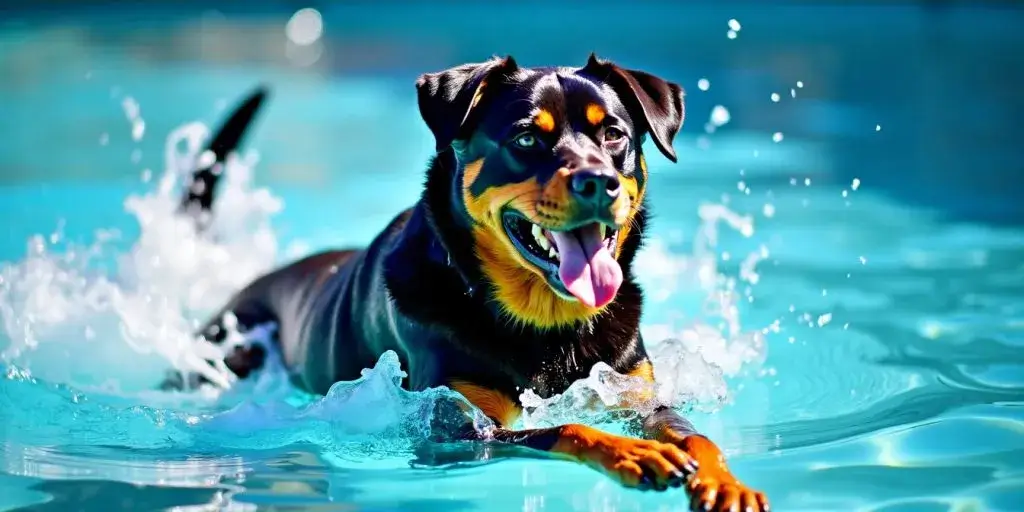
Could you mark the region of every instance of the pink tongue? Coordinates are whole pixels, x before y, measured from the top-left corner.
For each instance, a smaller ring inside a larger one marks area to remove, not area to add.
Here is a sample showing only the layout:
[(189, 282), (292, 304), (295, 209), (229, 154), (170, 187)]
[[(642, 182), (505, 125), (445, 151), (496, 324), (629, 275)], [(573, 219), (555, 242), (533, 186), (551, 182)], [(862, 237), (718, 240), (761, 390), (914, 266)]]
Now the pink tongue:
[(560, 258), (559, 275), (567, 290), (583, 303), (591, 307), (602, 307), (613, 300), (623, 280), (621, 268), (603, 242), (598, 224), (592, 224), (569, 232), (551, 232)]

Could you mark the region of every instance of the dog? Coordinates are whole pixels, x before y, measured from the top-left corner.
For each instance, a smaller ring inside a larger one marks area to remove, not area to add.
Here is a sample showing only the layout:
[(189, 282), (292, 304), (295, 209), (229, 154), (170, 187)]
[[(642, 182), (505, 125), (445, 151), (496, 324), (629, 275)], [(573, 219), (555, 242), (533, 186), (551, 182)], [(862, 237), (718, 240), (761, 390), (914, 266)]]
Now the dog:
[[(522, 411), (514, 398), (521, 389), (531, 389), (543, 397), (561, 393), (601, 361), (619, 372), (653, 384), (654, 372), (639, 331), (643, 297), (631, 268), (647, 227), (646, 191), (649, 172), (641, 146), (649, 136), (665, 158), (677, 161), (673, 141), (684, 121), (684, 96), (680, 86), (640, 70), (627, 69), (592, 55), (583, 67), (522, 68), (509, 56), (421, 75), (416, 82), (419, 111), (437, 144), (419, 201), (401, 213), (364, 249), (322, 251), (263, 275), (239, 292), (199, 333), (208, 340), (221, 343), (225, 336), (224, 316), (231, 313), (241, 329), (273, 322), (283, 360), (301, 387), (324, 394), (334, 382), (355, 379), (388, 349), (397, 353), (408, 375), (402, 385), (414, 391), (444, 385), (457, 392), (497, 425), (486, 435), (464, 425), (456, 429), (462, 439), (522, 447), (586, 464), (628, 487), (661, 490), (686, 486), (693, 510), (769, 511), (767, 497), (741, 483), (730, 471), (719, 448), (670, 407), (659, 407), (641, 416), (637, 437), (614, 435), (580, 424), (528, 430), (510, 429)], [(199, 218), (210, 214), (218, 173), (197, 170), (182, 210)], [(267, 352), (256, 345), (235, 347), (222, 362), (241, 379), (262, 366)], [(235, 146), (264, 95), (261, 90), (226, 124), (216, 157)], [(641, 392), (621, 405), (623, 410), (639, 410), (638, 402), (652, 397)], [(166, 387), (183, 387), (181, 378)]]

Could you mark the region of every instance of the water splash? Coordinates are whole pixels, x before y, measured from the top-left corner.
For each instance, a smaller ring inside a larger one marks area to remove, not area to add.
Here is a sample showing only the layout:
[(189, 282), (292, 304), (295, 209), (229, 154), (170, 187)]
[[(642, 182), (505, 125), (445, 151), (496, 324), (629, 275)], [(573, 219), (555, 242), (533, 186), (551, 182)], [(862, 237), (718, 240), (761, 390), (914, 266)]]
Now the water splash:
[[(267, 190), (253, 187), (251, 178), (258, 156), (230, 157), (212, 220), (204, 233), (197, 233), (190, 221), (175, 215), (185, 177), (204, 157), (200, 150), (210, 131), (197, 122), (175, 130), (167, 139), (164, 171), (149, 193), (127, 196), (124, 209), (137, 220), (141, 234), (128, 251), (119, 253), (114, 246), (120, 235), (114, 230), (98, 230), (91, 245), (66, 244), (60, 233), (30, 239), (24, 260), (0, 265), (0, 359), (7, 371), (0, 383), (0, 411), (14, 419), (10, 432), (23, 432), (17, 442), (42, 445), (72, 438), (76, 444), (146, 448), (270, 448), (301, 442), (314, 443), (355, 459), (407, 452), (413, 442), (425, 438), (440, 402), (462, 399), (444, 387), (416, 393), (401, 389), (403, 372), (394, 353), (387, 353), (357, 381), (337, 383), (325, 397), (310, 396), (293, 388), (275, 350), (259, 375), (224, 392), (206, 388), (190, 394), (152, 391), (167, 368), (204, 373), (210, 380), (228, 385), (235, 379), (225, 368), (206, 365), (224, 349), (194, 338), (198, 323), (254, 277), (271, 268), (279, 257), (278, 242), (269, 220), (282, 209), (282, 202)], [(638, 271), (652, 301), (665, 303), (685, 292), (699, 296), (704, 304), (689, 323), (646, 323), (643, 329), (658, 383), (654, 390), (637, 378), (619, 375), (603, 364), (560, 396), (542, 398), (528, 390), (522, 394), (524, 427), (580, 420), (594, 425), (615, 423), (609, 412), (625, 397), (651, 391), (644, 408), (660, 403), (712, 411), (729, 398), (727, 378), (762, 360), (765, 348), (760, 329), (744, 331), (739, 320), (737, 279), (720, 274), (715, 248), (721, 223), (750, 238), (754, 221), (721, 205), (703, 205), (691, 255), (682, 258), (670, 252), (664, 242), (655, 238), (637, 258)], [(744, 263), (741, 278), (753, 286), (759, 252)], [(475, 412), (478, 427), (485, 430), (490, 424)], [(134, 102), (125, 109), (138, 118)]]
[[(212, 236), (200, 236), (189, 220), (175, 214), (183, 177), (194, 168), (196, 155), (209, 133), (206, 127), (194, 122), (175, 131), (167, 138), (166, 169), (153, 192), (127, 197), (124, 208), (138, 221), (141, 235), (128, 253), (113, 253), (112, 243), (120, 236), (115, 230), (99, 230), (91, 246), (64, 245), (59, 231), (49, 237), (37, 236), (30, 239), (25, 260), (0, 266), (0, 315), (8, 340), (0, 339), (0, 360), (30, 368), (41, 377), (74, 385), (93, 386), (109, 382), (134, 389), (148, 389), (167, 365), (181, 370), (207, 372), (210, 367), (202, 362), (212, 348), (196, 341), (193, 335), (201, 314), (221, 305), (239, 288), (274, 264), (278, 245), (268, 220), (281, 209), (281, 202), (264, 189), (253, 189), (250, 180), (255, 157), (228, 159), (223, 195), (215, 208), (215, 219), (209, 229)], [(120, 364), (129, 353), (137, 356), (129, 369)], [(113, 272), (101, 272), (112, 261)]]

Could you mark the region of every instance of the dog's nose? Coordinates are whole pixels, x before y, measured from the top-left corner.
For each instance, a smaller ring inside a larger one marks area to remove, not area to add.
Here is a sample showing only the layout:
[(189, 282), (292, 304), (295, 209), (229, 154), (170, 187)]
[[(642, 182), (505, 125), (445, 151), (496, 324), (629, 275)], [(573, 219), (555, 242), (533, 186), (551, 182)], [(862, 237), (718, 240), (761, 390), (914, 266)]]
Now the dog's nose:
[(569, 185), (572, 193), (578, 201), (592, 204), (596, 207), (606, 206), (616, 199), (621, 190), (619, 178), (613, 169), (585, 169), (574, 172), (571, 177)]

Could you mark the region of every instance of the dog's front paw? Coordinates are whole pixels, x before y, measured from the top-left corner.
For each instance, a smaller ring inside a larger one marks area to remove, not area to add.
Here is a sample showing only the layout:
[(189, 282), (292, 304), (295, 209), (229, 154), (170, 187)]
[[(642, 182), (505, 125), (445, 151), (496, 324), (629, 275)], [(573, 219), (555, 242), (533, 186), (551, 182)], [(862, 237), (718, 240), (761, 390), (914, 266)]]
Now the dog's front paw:
[(728, 473), (712, 471), (698, 471), (690, 477), (687, 486), (689, 492), (691, 510), (698, 511), (761, 512), (767, 512), (771, 509), (765, 494), (753, 490), (738, 481), (735, 477)]
[(607, 474), (628, 487), (662, 490), (683, 485), (687, 476), (696, 472), (696, 461), (675, 445), (651, 440), (636, 439), (608, 434), (592, 428), (580, 425), (568, 425), (563, 428), (563, 440), (569, 443), (562, 451), (570, 453), (586, 464)]

